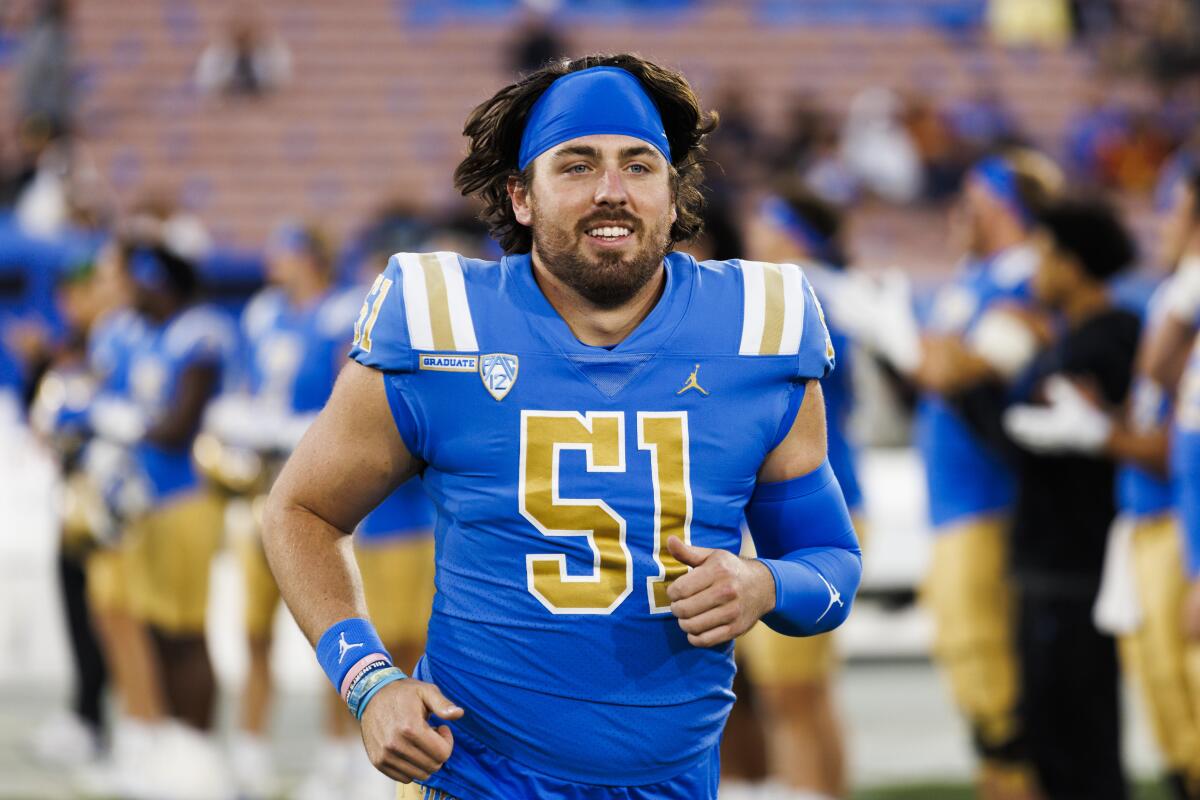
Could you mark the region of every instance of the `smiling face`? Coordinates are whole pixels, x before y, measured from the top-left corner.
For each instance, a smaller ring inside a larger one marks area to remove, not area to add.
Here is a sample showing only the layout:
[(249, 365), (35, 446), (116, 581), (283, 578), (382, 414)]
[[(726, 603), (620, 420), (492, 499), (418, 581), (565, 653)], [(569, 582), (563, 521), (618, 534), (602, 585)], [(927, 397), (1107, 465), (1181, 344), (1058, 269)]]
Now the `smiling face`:
[(671, 248), (670, 230), (677, 217), (670, 165), (657, 149), (639, 139), (620, 135), (595, 135), (572, 139), (545, 152), (532, 162), (532, 180), (526, 185), (516, 178), (510, 179), (509, 192), (517, 222), (532, 229), (534, 258), (558, 279), (598, 308), (615, 308), (632, 299), (662, 267), (663, 258)]

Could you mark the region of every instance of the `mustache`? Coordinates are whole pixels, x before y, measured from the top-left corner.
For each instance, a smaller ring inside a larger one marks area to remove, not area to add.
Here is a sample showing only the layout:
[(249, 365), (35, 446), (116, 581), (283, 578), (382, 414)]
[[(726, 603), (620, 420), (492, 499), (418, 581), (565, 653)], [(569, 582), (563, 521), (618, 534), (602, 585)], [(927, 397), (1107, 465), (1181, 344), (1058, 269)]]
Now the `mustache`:
[(580, 222), (578, 228), (583, 233), (600, 224), (609, 225), (620, 225), (628, 228), (635, 233), (640, 232), (641, 224), (637, 218), (627, 212), (607, 212), (609, 213), (595, 214), (591, 215)]

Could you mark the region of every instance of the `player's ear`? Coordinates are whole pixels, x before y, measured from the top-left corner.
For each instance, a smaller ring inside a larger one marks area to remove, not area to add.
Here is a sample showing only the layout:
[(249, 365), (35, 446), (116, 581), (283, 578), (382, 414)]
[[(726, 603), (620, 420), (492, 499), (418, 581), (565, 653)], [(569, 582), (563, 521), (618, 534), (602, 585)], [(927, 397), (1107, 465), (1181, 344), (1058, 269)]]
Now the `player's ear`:
[(519, 224), (529, 227), (532, 221), (532, 214), (529, 201), (529, 187), (522, 176), (514, 175), (507, 179), (506, 189), (512, 204), (515, 219)]

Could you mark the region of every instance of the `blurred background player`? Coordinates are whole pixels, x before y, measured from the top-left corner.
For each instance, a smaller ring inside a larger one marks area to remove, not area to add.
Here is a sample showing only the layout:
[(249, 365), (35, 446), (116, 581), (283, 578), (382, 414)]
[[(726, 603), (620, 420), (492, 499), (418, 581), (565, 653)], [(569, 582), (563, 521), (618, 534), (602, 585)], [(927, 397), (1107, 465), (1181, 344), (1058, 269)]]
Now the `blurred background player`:
[(115, 256), (132, 284), (132, 303), (140, 333), (129, 357), (126, 392), (94, 404), (90, 419), (99, 436), (127, 447), (131, 458), (125, 475), (136, 474), (138, 484), (125, 480), (122, 492), (141, 494), (125, 509), (128, 556), (128, 586), (133, 615), (148, 626), (159, 671), (166, 714), (181, 724), (171, 727), (153, 761), (153, 784), (163, 786), (183, 782), (182, 774), (201, 776), (200, 790), (223, 794), (223, 768), (212, 743), (203, 735), (212, 729), (217, 688), (205, 638), (210, 563), (221, 541), (222, 509), (219, 501), (202, 482), (190, 456), (206, 405), (219, 389), (222, 370), (235, 338), (224, 317), (197, 303), (198, 281), (194, 265), (154, 239), (132, 238), (118, 240)]
[[(1188, 275), (1177, 277), (1180, 266), (1197, 251), (1200, 172), (1190, 167), (1173, 177), (1162, 221), (1159, 258), (1169, 271), (1148, 302), (1129, 402), (1121, 414), (1110, 414), (1084, 394), (1054, 406), (1055, 415), (1030, 435), (1040, 451), (1104, 455), (1121, 461), (1118, 482), (1119, 515), (1110, 533), (1102, 586), (1095, 613), (1098, 626), (1121, 637), (1121, 661), (1139, 684), (1175, 797), (1187, 800), (1200, 794), (1200, 716), (1191, 698), (1200, 693), (1200, 676), (1189, 673), (1184, 623), (1187, 574), (1182, 568), (1185, 552), (1175, 513), (1176, 488), (1169, 474), (1169, 434), (1177, 387), (1174, 382), (1163, 384), (1153, 367), (1165, 360), (1182, 366), (1188, 350), (1186, 337), (1163, 342), (1163, 334), (1178, 314)], [(1178, 378), (1179, 366), (1169, 370)]]
[[(1182, 257), (1168, 292), (1166, 319), (1162, 326), (1164, 343), (1155, 353), (1151, 371), (1168, 385), (1178, 385), (1170, 448), (1170, 472), (1175, 485), (1179, 522), (1184, 539), (1182, 551), (1187, 585), (1183, 599), (1184, 652), (1182, 656), (1182, 669), (1187, 688), (1186, 707), (1193, 725), (1200, 727), (1200, 571), (1200, 337), (1197, 333), (1200, 328), (1200, 225), (1196, 224), (1200, 202), (1200, 187), (1192, 183), (1190, 190), (1191, 225), (1183, 240)], [(1200, 797), (1200, 784), (1193, 759), (1188, 766), (1186, 798)], [(1190, 339), (1191, 347), (1181, 370), (1175, 357), (1179, 343)], [(1198, 750), (1193, 750), (1190, 755), (1194, 758)]]
[(82, 477), (66, 487), (68, 507), (76, 506), (86, 515), (98, 545), (86, 557), (87, 599), (101, 644), (116, 699), (108, 759), (95, 770), (88, 771), (83, 782), (85, 789), (141, 797), (148, 796), (150, 789), (144, 771), (144, 761), (160, 733), (166, 714), (159, 664), (146, 622), (135, 611), (130, 584), (133, 577), (132, 538), (122, 535), (131, 519), (145, 510), (145, 488), (134, 463), (126, 423), (110, 419), (114, 408), (118, 417), (137, 417), (136, 412), (121, 413), (129, 407), (131, 362), (145, 335), (145, 325), (132, 307), (133, 286), (123, 260), (123, 247), (113, 240), (98, 253), (95, 293), (111, 298), (111, 308), (96, 321), (88, 332), (87, 363), (97, 388), (86, 409), (90, 436), (82, 455)]
[[(833, 694), (832, 677), (838, 660), (830, 633), (808, 638), (785, 637), (759, 623), (739, 641), (738, 650), (753, 687), (752, 707), (761, 721), (774, 797), (810, 800), (844, 797), (848, 789), (844, 737)], [(837, 289), (837, 277), (845, 266), (842, 212), (800, 186), (792, 185), (763, 199), (750, 226), (750, 253), (758, 260), (775, 263), (801, 264), (820, 298)], [(837, 316), (827, 315), (828, 330), (838, 359), (838, 368), (821, 381), (825, 402), (828, 459), (838, 479), (862, 542), (862, 500), (849, 428), (853, 399), (853, 357), (851, 341), (838, 326)]]
[(1033, 300), (1056, 317), (1056, 335), (1011, 382), (994, 377), (950, 396), (975, 431), (1011, 464), (1017, 485), (1010, 524), (1009, 570), (1016, 588), (1017, 645), (1024, 744), (1041, 790), (1050, 799), (1081, 797), (1118, 800), (1128, 797), (1120, 745), (1119, 676), (1115, 640), (1097, 629), (1092, 619), (1108, 531), (1116, 512), (1115, 459), (1101, 453), (1045, 453), (1038, 448), (1038, 433), (1059, 424), (1058, 406), (1068, 397), (1086, 394), (1110, 412), (1126, 403), (1140, 328), (1138, 316), (1113, 304), (1108, 283), (1132, 262), (1136, 254), (1132, 239), (1112, 207), (1097, 200), (1055, 201), (1038, 213), (1034, 238), (1038, 262), (1031, 283)]
[[(350, 344), (364, 289), (339, 290), (334, 281), (334, 261), (329, 237), (314, 225), (287, 224), (278, 229), (267, 247), (267, 287), (253, 297), (245, 308), (241, 322), (244, 374), (239, 385), (219, 398), (207, 411), (204, 436), (196, 445), (197, 459), (218, 484), (250, 500), (240, 504), (251, 529), (236, 539), (246, 596), (245, 622), (250, 658), (237, 733), (231, 743), (231, 759), (241, 792), (248, 797), (272, 797), (279, 789), (267, 731), (272, 682), (269, 656), (279, 593), (263, 555), (258, 527), (262, 501), (281, 465), (327, 399)], [(432, 594), (432, 512), (418, 479), (403, 486), (364, 521), (355, 544), (371, 609), (379, 608), (379, 619), (396, 653), (409, 655), (413, 664), (421, 651)], [(296, 791), (297, 798), (323, 798), (344, 789), (359, 797), (386, 797), (390, 790), (362, 755), (358, 738), (339, 698), (332, 694), (325, 723), (327, 738), (309, 776)], [(374, 795), (362, 781), (377, 783)]]
[(1013, 378), (1037, 351), (1038, 337), (1021, 310), (1029, 301), (1029, 282), (1038, 261), (1028, 239), (1037, 209), (1057, 191), (1063, 179), (1054, 165), (1039, 154), (1021, 150), (984, 158), (965, 176), (954, 222), (966, 254), (954, 278), (937, 291), (920, 340), (915, 337), (906, 295), (893, 292), (883, 311), (869, 310), (860, 334), (920, 391), (915, 436), (926, 470), (931, 520), (935, 535), (923, 597), (935, 625), (933, 656), (948, 680), (954, 700), (970, 726), (974, 747), (980, 759), (979, 786), (983, 798), (1029, 797), (1017, 705), (1019, 691), (1013, 641), (1013, 597), (1007, 573), (1007, 529), (1014, 489), (1012, 475), (1002, 459), (973, 432), (947, 398), (983, 381)]
[(100, 290), (93, 258), (74, 264), (59, 280), (55, 299), (64, 317), (65, 331), (38, 382), (30, 413), (30, 424), (57, 456), (64, 492), (57, 566), (60, 592), (74, 669), (74, 685), (69, 709), (50, 718), (38, 728), (33, 743), (38, 757), (55, 766), (71, 768), (94, 762), (107, 738), (103, 702), (107, 677), (103, 656), (93, 622), (87, 594), (86, 561), (96, 543), (86, 501), (86, 477), (81, 468), (81, 456), (90, 434), (87, 422), (87, 410), (97, 388), (87, 362), (87, 333), (118, 299)]

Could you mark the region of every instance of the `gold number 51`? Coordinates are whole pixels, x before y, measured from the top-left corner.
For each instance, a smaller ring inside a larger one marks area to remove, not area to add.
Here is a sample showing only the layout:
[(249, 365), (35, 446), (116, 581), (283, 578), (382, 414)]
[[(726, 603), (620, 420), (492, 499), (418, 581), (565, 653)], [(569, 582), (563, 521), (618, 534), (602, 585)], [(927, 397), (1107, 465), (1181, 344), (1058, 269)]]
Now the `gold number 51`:
[[(587, 472), (625, 473), (625, 413), (615, 412), (522, 411), (520, 445), (519, 505), (521, 514), (546, 537), (586, 536), (593, 555), (592, 571), (579, 575), (568, 574), (565, 554), (527, 554), (526, 563), (528, 590), (550, 611), (557, 614), (607, 614), (616, 609), (632, 590), (633, 574), (625, 519), (600, 498), (562, 498), (559, 494), (559, 454), (565, 449), (585, 452)], [(637, 412), (638, 448), (650, 452), (654, 493), (654, 559), (659, 571), (647, 579), (647, 595), (651, 614), (670, 611), (665, 589), (688, 569), (669, 554), (665, 543), (672, 534), (689, 543), (692, 508), (687, 412)]]

